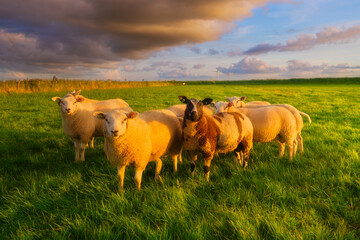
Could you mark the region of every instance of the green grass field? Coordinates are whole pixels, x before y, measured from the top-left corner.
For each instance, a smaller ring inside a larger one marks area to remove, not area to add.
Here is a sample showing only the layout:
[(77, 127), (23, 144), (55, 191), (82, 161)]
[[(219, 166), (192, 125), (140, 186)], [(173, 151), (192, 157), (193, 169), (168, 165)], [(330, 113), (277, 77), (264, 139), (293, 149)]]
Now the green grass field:
[(183, 86), (175, 86), (98, 90), (83, 90), (82, 95), (94, 99), (124, 98), (135, 111), (164, 108), (179, 103), (178, 95), (201, 98), (211, 97), (215, 100), (224, 100), (225, 96), (246, 95), (248, 100), (264, 100), (273, 103), (288, 103), (309, 114), (314, 122), (310, 125), (304, 117), (303, 139), (305, 152), (290, 162), (287, 157), (277, 158), (278, 148), (277, 143), (255, 144), (250, 157), (249, 168), (245, 171), (234, 163), (232, 153), (213, 159), (209, 184), (205, 180), (202, 168), (202, 158), (198, 162), (195, 178), (190, 177), (189, 160), (185, 152), (177, 174), (173, 175), (171, 159), (165, 156), (162, 172), (163, 183), (154, 181), (155, 163), (150, 163), (143, 175), (142, 190), (138, 192), (133, 181), (134, 171), (131, 167), (127, 168), (124, 185), (125, 193), (117, 194), (118, 181), (115, 167), (108, 162), (103, 151), (103, 138), (95, 139), (95, 149), (86, 149), (86, 163), (74, 163), (74, 150), (72, 142), (63, 132), (58, 106), (49, 99), (54, 96), (62, 96), (68, 91), (40, 93), (0, 95), (0, 239), (219, 239), (360, 239), (360, 103), (359, 99), (360, 81), (343, 84), (339, 81), (330, 84), (319, 81), (314, 83), (293, 81), (273, 84), (259, 82), (203, 84), (193, 83)]

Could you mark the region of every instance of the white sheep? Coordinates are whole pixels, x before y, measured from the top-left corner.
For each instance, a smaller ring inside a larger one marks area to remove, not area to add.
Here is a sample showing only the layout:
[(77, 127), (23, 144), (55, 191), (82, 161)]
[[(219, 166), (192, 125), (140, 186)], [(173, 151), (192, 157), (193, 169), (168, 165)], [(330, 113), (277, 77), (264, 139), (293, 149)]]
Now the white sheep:
[(252, 124), (243, 114), (235, 113), (222, 113), (215, 115), (207, 115), (203, 113), (204, 106), (211, 103), (213, 99), (207, 98), (201, 101), (197, 99), (189, 99), (184, 96), (179, 96), (180, 101), (187, 104), (185, 112), (183, 126), (183, 146), (187, 151), (191, 159), (191, 174), (194, 175), (197, 157), (197, 152), (202, 153), (204, 160), (204, 172), (206, 176), (206, 180), (209, 181), (210, 167), (212, 159), (215, 153), (226, 153), (234, 150), (240, 163), (239, 154), (240, 151), (245, 158), (245, 162), (244, 167), (246, 168), (250, 149), (252, 148)]
[(234, 107), (230, 102), (228, 106), (225, 109), (225, 111), (230, 112), (237, 112), (242, 113), (247, 116), (250, 120), (253, 126), (253, 142), (267, 142), (276, 141), (279, 145), (279, 155), (281, 158), (284, 154), (285, 144), (289, 147), (289, 155), (290, 161), (294, 155), (294, 151), (297, 144), (296, 135), (297, 137), (297, 130), (296, 121), (294, 117), (290, 111), (283, 107), (273, 106), (269, 106), (261, 108), (238, 108)]
[(91, 99), (85, 97), (81, 95), (80, 96), (81, 89), (77, 91), (73, 90), (73, 91), (66, 94), (63, 98), (64, 98), (71, 95), (75, 97), (82, 97), (84, 100), (81, 102), (86, 103), (90, 103), (99, 102), (99, 100)]
[(266, 105), (271, 105), (271, 103), (264, 101), (253, 101), (246, 103), (244, 101), (246, 98), (246, 96), (242, 96), (241, 98), (235, 96), (233, 97), (226, 97), (230, 103), (231, 103), (235, 106), (233, 107), (249, 107), (254, 106), (254, 107)]
[[(93, 112), (98, 111), (108, 112), (114, 109), (122, 109), (126, 111), (133, 111), (126, 102), (120, 99), (116, 99), (101, 101), (84, 103), (85, 99), (79, 96), (71, 94), (66, 94), (64, 98), (54, 97), (51, 99), (59, 104), (62, 118), (62, 124), (64, 132), (74, 141), (75, 149), (75, 161), (85, 161), (85, 149), (90, 139), (94, 137), (103, 136), (103, 120), (99, 119), (96, 119), (92, 116)], [(80, 150), (81, 152), (81, 159), (80, 156)]]
[[(289, 110), (294, 116), (296, 121), (297, 129), (297, 141), (300, 153), (303, 153), (303, 139), (301, 135), (302, 130), (303, 126), (303, 120), (301, 116), (301, 115), (307, 117), (308, 120), (311, 125), (311, 119), (309, 115), (305, 113), (300, 111), (291, 105), (287, 104), (272, 104), (271, 106), (276, 106), (283, 107)], [(245, 104), (244, 101), (247, 97), (243, 96), (241, 98), (237, 97), (228, 98), (229, 102), (231, 102), (232, 103), (234, 107), (248, 107), (254, 108), (270, 106), (268, 102), (257, 101), (255, 102), (250, 102)], [(294, 152), (296, 155), (297, 149), (297, 145)]]
[[(73, 91), (66, 94), (63, 98), (65, 98), (69, 96), (73, 96), (77, 98), (82, 98), (85, 99), (81, 102), (83, 103), (90, 103), (99, 102), (99, 100), (91, 99), (85, 97), (81, 95), (80, 96), (81, 89), (80, 89), (77, 91), (73, 90)], [(91, 141), (90, 146), (92, 148), (94, 148), (94, 137), (92, 137), (90, 141)]]
[(177, 117), (174, 113), (168, 110), (153, 110), (141, 113), (133, 112), (128, 113), (119, 110), (115, 110), (108, 113), (97, 112), (92, 115), (105, 120), (104, 129), (105, 142), (104, 143), (104, 149), (109, 161), (118, 168), (119, 181), (119, 191), (123, 190), (124, 173), (126, 166), (131, 165), (135, 166), (135, 184), (140, 191), (142, 174), (149, 161), (156, 161), (156, 167), (155, 180), (161, 180), (160, 175), (162, 164), (160, 157), (167, 152), (171, 155), (174, 165), (174, 172), (177, 172), (177, 159), (182, 148), (182, 130)]

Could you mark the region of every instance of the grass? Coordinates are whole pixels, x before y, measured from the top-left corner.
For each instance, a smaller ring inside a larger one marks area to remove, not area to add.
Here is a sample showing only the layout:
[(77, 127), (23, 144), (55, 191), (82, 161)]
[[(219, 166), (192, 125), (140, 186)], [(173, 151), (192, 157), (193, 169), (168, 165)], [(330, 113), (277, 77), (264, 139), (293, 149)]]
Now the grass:
[(178, 95), (202, 98), (211, 97), (217, 100), (224, 100), (224, 96), (246, 95), (249, 100), (263, 100), (275, 103), (288, 103), (309, 114), (313, 122), (310, 126), (305, 118), (303, 133), (305, 153), (297, 156), (293, 161), (277, 157), (278, 148), (276, 143), (255, 144), (252, 152), (248, 170), (244, 171), (235, 164), (231, 154), (214, 159), (211, 166), (210, 183), (206, 183), (202, 169), (202, 158), (198, 162), (195, 177), (190, 177), (189, 157), (184, 153), (177, 175), (172, 174), (171, 158), (165, 157), (162, 172), (163, 184), (154, 182), (155, 163), (149, 163), (143, 176), (142, 190), (138, 192), (133, 181), (134, 170), (128, 167), (125, 174), (125, 193), (117, 194), (118, 180), (116, 174), (116, 168), (109, 164), (103, 152), (103, 138), (95, 139), (95, 149), (86, 149), (86, 163), (74, 163), (74, 151), (72, 142), (63, 134), (58, 106), (49, 99), (54, 96), (62, 96), (68, 91), (24, 94), (1, 94), (0, 123), (0, 239), (145, 239), (220, 239), (360, 239), (360, 104), (358, 99), (360, 86), (356, 81), (349, 84), (334, 80), (332, 84), (286, 82), (273, 84), (263, 83), (240, 83), (192, 84), (184, 86), (172, 86), (98, 90), (83, 90), (82, 94), (88, 98), (103, 99), (122, 97), (138, 112), (179, 104)]

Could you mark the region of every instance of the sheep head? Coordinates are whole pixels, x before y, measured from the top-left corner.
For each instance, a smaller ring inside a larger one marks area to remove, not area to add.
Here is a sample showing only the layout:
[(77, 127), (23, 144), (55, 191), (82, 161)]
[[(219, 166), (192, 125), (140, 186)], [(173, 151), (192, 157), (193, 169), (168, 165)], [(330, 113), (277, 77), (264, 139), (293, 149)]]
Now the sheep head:
[(53, 97), (52, 100), (53, 101), (58, 103), (60, 107), (62, 114), (65, 114), (63, 115), (67, 116), (75, 114), (78, 108), (78, 103), (83, 102), (85, 99), (83, 97), (79, 96), (76, 97), (72, 95), (67, 95), (67, 96), (63, 98), (57, 97)]
[(189, 100), (186, 96), (179, 96), (179, 100), (184, 103), (186, 104), (186, 106), (184, 118), (194, 122), (199, 121), (203, 115), (203, 106), (206, 105), (210, 104), (213, 100), (210, 98), (205, 98), (204, 100), (200, 100), (193, 98)]
[(136, 118), (138, 114), (137, 112), (132, 112), (128, 113), (120, 110), (115, 110), (108, 113), (98, 112), (94, 112), (93, 114), (96, 118), (105, 120), (104, 127), (104, 131), (105, 135), (109, 136), (115, 139), (116, 139), (125, 134), (127, 130), (128, 124), (128, 120)]

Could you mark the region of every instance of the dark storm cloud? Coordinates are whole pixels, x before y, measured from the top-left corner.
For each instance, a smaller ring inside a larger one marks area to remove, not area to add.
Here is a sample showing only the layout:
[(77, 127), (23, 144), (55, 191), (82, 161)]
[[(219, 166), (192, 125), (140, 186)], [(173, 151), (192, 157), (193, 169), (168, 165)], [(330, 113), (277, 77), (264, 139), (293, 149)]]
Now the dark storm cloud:
[(63, 68), (75, 65), (86, 67), (111, 67), (113, 63), (125, 58), (136, 59), (147, 58), (151, 52), (186, 44), (193, 44), (216, 40), (223, 34), (230, 31), (233, 26), (232, 20), (240, 20), (251, 15), (251, 9), (265, 4), (271, 0), (199, 0), (195, 1), (185, 0), (150, 0), (80, 0), (0, 0), (0, 68), (4, 68), (24, 71), (39, 70), (43, 68)]

